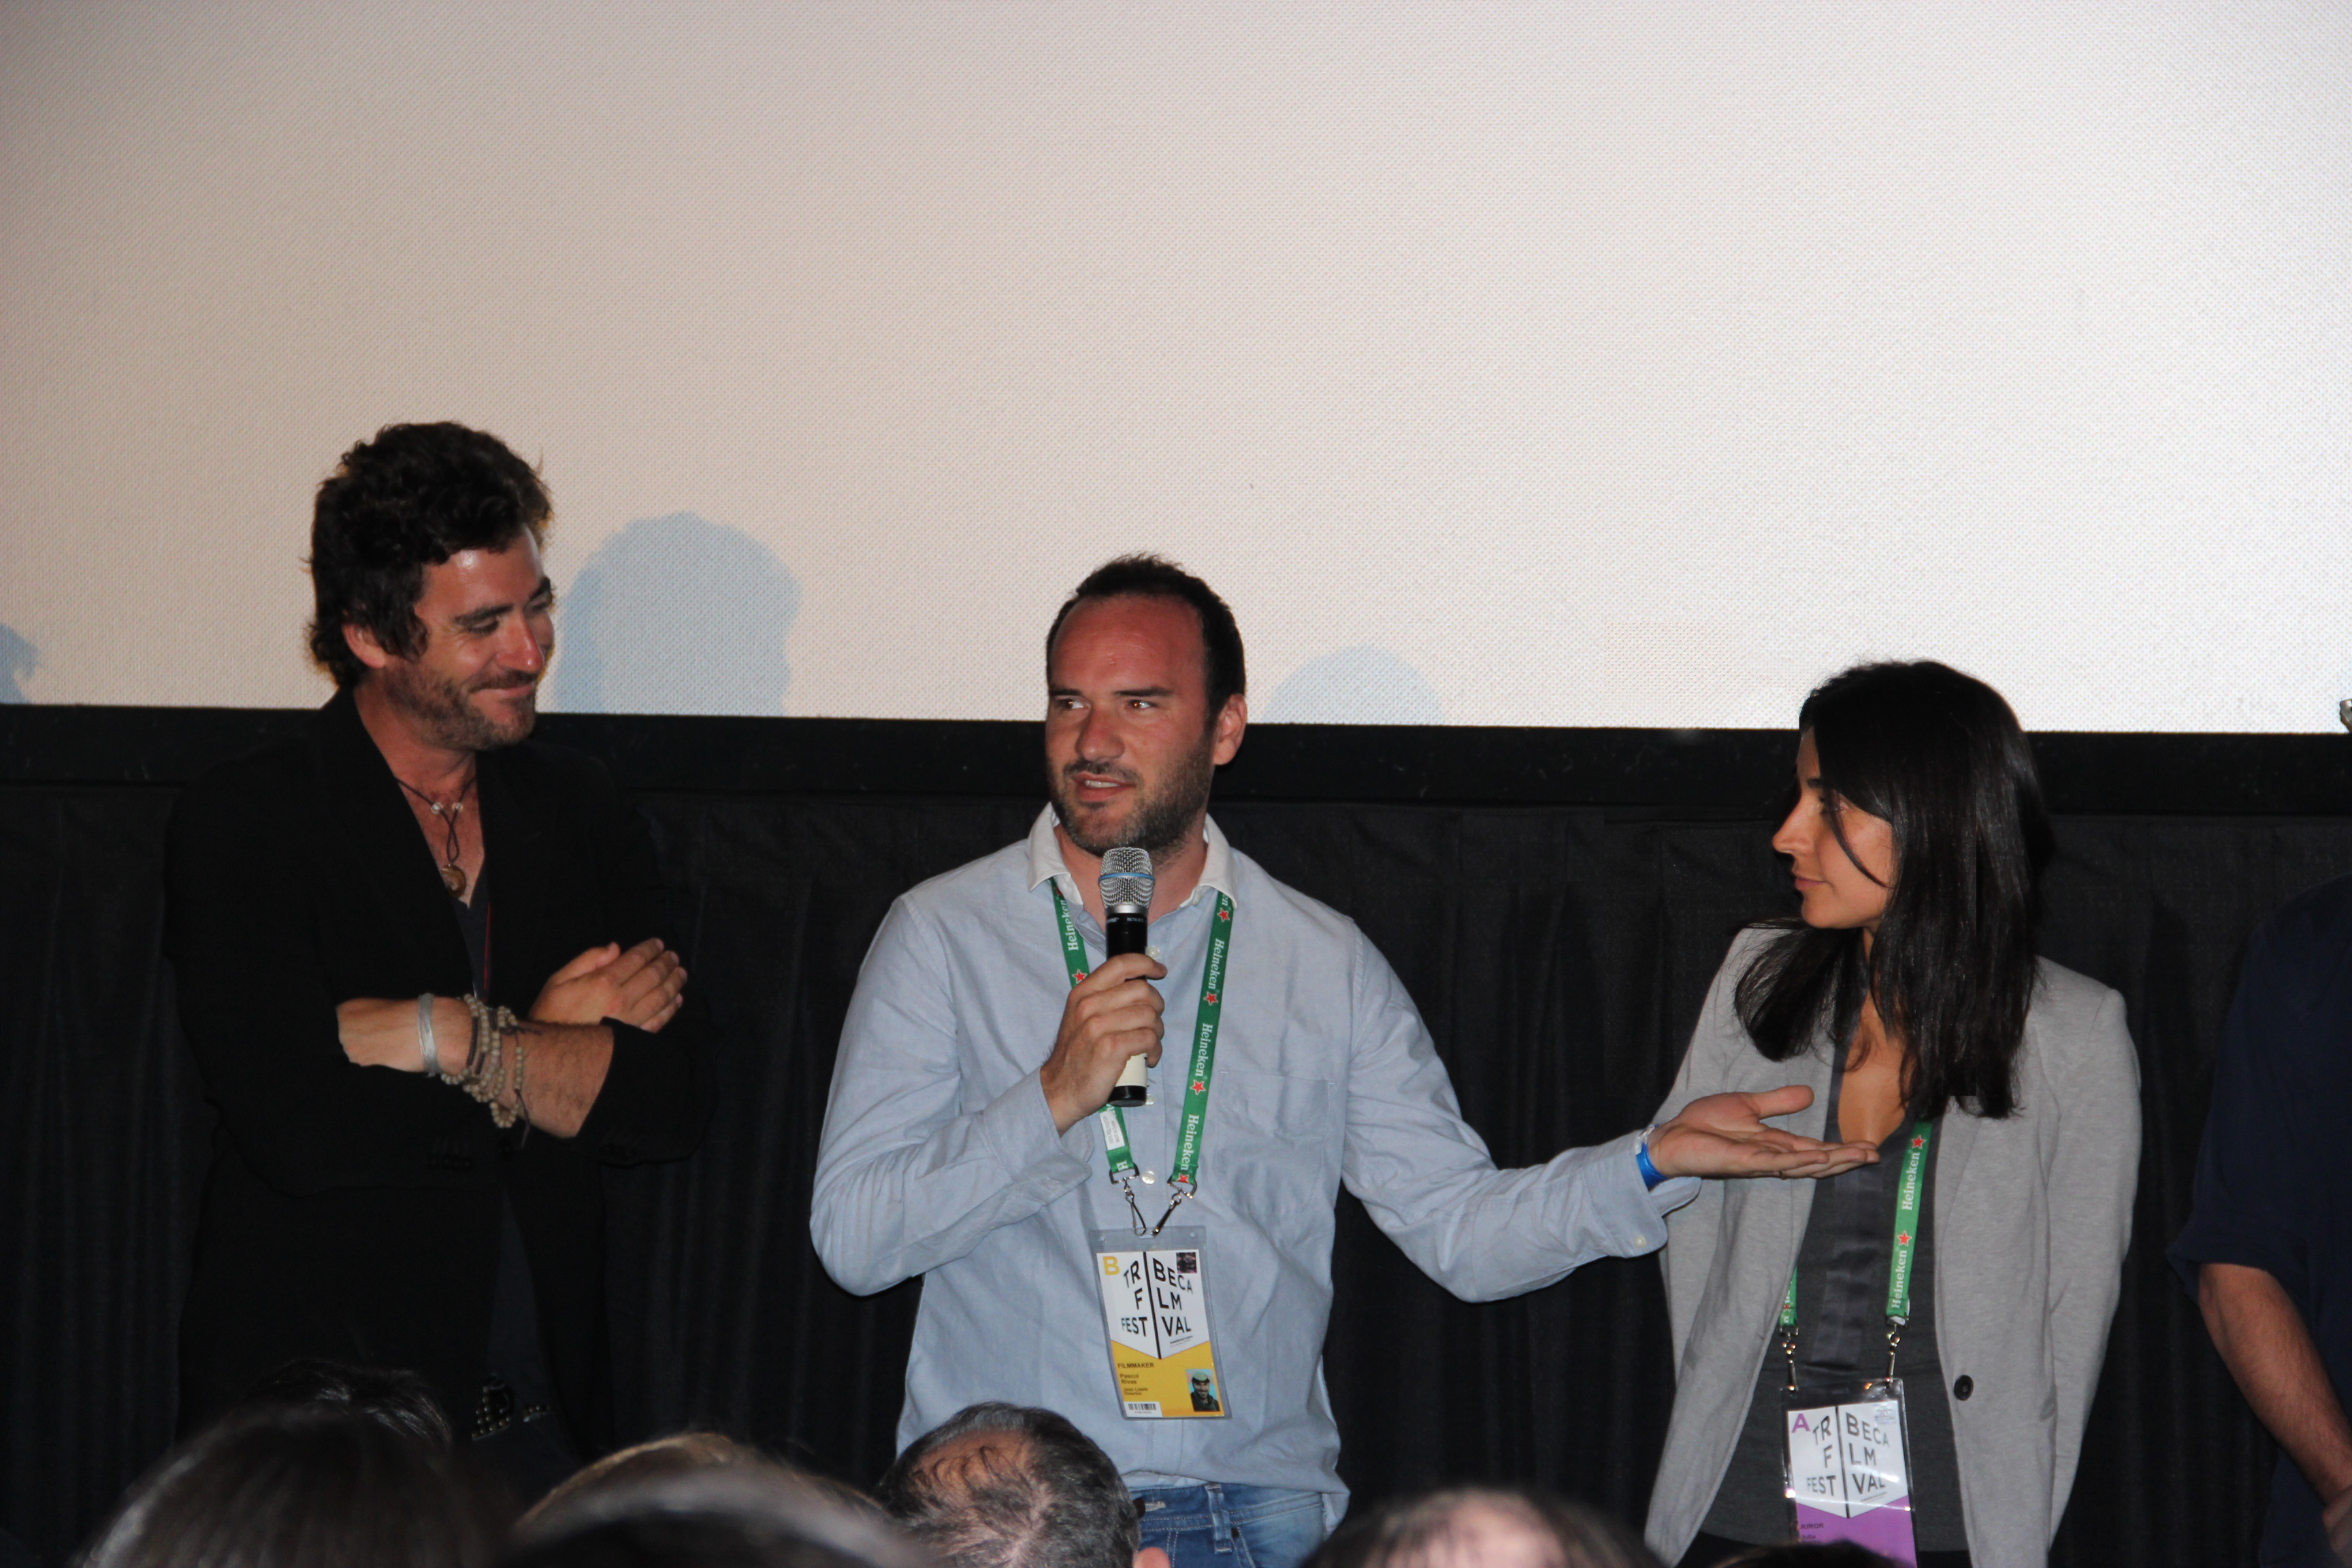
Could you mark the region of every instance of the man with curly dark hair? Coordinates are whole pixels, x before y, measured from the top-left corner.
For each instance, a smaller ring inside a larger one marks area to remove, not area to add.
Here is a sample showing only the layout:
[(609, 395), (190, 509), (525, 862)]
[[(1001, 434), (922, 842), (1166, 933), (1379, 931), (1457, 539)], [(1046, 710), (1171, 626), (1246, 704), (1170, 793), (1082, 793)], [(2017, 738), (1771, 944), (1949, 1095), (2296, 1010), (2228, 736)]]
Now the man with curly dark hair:
[(169, 841), (167, 933), (183, 1023), (220, 1121), (182, 1331), (182, 1428), (191, 1429), (291, 1356), (416, 1369), (488, 1458), (533, 1494), (609, 1441), (600, 1166), (682, 1156), (698, 1142), (708, 1102), (677, 959), (655, 932), (658, 884), (648, 831), (593, 760), (529, 740), (552, 639), (552, 591), (540, 554), (551, 508), (538, 473), (492, 436), (453, 424), (393, 426), (350, 450), (319, 489), (313, 521), (311, 649), (339, 687), (304, 736), (215, 768), (176, 806)]

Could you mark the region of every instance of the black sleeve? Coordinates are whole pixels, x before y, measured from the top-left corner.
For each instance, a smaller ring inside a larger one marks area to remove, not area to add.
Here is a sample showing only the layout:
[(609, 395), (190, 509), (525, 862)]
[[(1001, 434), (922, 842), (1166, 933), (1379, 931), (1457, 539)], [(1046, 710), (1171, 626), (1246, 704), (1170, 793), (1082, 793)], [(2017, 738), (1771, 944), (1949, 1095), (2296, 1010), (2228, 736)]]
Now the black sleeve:
[[(651, 1033), (607, 1019), (614, 1047), (604, 1084), (573, 1143), (601, 1163), (619, 1164), (684, 1157), (698, 1146), (711, 1109), (705, 1010), (698, 1006), (690, 965), (683, 1005), (659, 1033)], [(619, 794), (602, 765), (583, 758), (591, 783), (592, 832), (605, 893), (609, 938), (628, 946), (655, 935), (676, 946), (675, 933), (662, 930), (662, 883), (649, 825)]]
[(488, 1163), (467, 1157), (487, 1121), (475, 1103), (420, 1074), (353, 1065), (340, 1044), (322, 922), (364, 918), (315, 885), (317, 861), (305, 854), (304, 816), (289, 812), (287, 781), (244, 763), (217, 771), (188, 788), (175, 807), (167, 837), (165, 943), (173, 967), (180, 1020), (227, 1136), (247, 1164), (273, 1188), (298, 1196), (342, 1186), (394, 1184), (462, 1186), (480, 1181)]

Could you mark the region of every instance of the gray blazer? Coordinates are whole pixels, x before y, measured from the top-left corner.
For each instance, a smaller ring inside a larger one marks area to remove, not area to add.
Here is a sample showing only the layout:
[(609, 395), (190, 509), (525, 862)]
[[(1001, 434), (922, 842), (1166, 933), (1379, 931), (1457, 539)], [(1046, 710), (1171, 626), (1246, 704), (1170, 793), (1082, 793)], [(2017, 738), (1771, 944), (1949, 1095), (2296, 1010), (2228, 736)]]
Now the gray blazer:
[[(1944, 1389), (1909, 1389), (1909, 1397), (1948, 1400), (1970, 1555), (1979, 1568), (2040, 1568), (2064, 1509), (2121, 1280), (2120, 1267), (2129, 1238), (2140, 1133), (2137, 1068), (2122, 998), (2111, 989), (2044, 960), (2018, 1061), (2018, 1110), (1996, 1121), (1955, 1110), (1946, 1117), (1935, 1174), (1937, 1322), (1940, 1360), (1948, 1376), (1971, 1384), (1965, 1400)], [(1698, 1197), (1671, 1216), (1663, 1260), (1676, 1362), (1676, 1394), (1645, 1529), (1649, 1545), (1671, 1564), (1694, 1540), (1727, 1470), (1808, 1219), (1813, 1184), (1767, 1180), (1708, 1181)], [(1738, 935), (1715, 980), (1662, 1121), (1701, 1094), (1805, 1083), (1816, 1095), (1811, 1107), (1784, 1121), (1795, 1131), (1822, 1137), (1833, 1061), (1825, 1036), (1797, 1058), (1775, 1064), (1759, 1055), (1737, 1020), (1731, 991), (1769, 933), (1754, 929)]]

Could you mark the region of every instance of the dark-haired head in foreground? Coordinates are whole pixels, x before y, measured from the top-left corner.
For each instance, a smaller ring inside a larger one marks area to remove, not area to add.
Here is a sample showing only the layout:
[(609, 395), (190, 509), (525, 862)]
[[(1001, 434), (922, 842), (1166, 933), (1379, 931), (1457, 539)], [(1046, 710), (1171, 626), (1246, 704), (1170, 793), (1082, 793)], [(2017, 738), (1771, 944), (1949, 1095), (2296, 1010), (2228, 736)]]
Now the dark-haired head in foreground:
[(588, 1496), (635, 1487), (660, 1479), (709, 1470), (746, 1470), (763, 1475), (782, 1475), (829, 1497), (854, 1511), (879, 1521), (886, 1517), (873, 1499), (847, 1484), (801, 1470), (758, 1449), (716, 1432), (697, 1430), (666, 1436), (617, 1451), (585, 1467), (552, 1489), (526, 1512), (523, 1525), (527, 1530), (550, 1514), (561, 1512)]
[(1309, 1561), (1306, 1568), (1655, 1568), (1655, 1561), (1631, 1530), (1589, 1509), (1520, 1488), (1475, 1487), (1445, 1489), (1351, 1514)]
[(1142, 1549), (1138, 1513), (1128, 1488), (1108, 1456), (1064, 1417), (1045, 1410), (992, 1402), (971, 1405), (912, 1443), (878, 1484), (881, 1503), (907, 1531), (952, 1568), (1166, 1568), (1167, 1555), (1157, 1548)]
[(204, 1431), (170, 1455), (135, 1487), (82, 1560), (80, 1568), (487, 1568), (508, 1514), (447, 1451), (366, 1413), (328, 1406), (278, 1405), (241, 1411)]
[[(1907, 1050), (1902, 1089), (1911, 1117), (1932, 1117), (1957, 1101), (1979, 1116), (2006, 1118), (2015, 1107), (2012, 1069), (2035, 984), (2039, 879), (2053, 843), (2030, 748), (2009, 704), (1985, 683), (1935, 662), (1867, 664), (1843, 672), (1814, 690), (1801, 710), (1801, 794), (1817, 786), (1822, 817), (1834, 843), (1831, 870), (1884, 885), (1884, 906), (1870, 943), (1856, 925), (1817, 922), (1812, 904), (1762, 952), (1737, 987), (1739, 1019), (1766, 1058), (1783, 1061), (1801, 1051), (1824, 1021), (1835, 1040), (1851, 1038), (1865, 998)], [(1847, 807), (1884, 822), (1892, 831), (1891, 876), (1873, 875), (1853, 841)]]
[(452, 1449), (456, 1438), (448, 1419), (425, 1379), (408, 1371), (360, 1367), (321, 1357), (301, 1357), (287, 1362), (247, 1392), (238, 1408), (320, 1407), (348, 1411), (372, 1419), (444, 1452)]
[(533, 1516), (518, 1532), (502, 1568), (937, 1568), (930, 1559), (872, 1512), (846, 1504), (833, 1489), (778, 1467), (762, 1464), (698, 1468), (580, 1493)]

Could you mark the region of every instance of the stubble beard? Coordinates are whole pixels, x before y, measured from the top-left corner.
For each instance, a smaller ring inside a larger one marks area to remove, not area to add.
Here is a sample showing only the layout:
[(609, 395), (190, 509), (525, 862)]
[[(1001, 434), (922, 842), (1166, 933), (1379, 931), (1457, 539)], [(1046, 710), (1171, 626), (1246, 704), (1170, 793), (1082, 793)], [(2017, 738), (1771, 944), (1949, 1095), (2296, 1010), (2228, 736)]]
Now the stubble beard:
[(1136, 800), (1118, 826), (1108, 833), (1088, 826), (1079, 807), (1079, 793), (1075, 775), (1082, 771), (1106, 773), (1137, 784), (1135, 774), (1120, 767), (1087, 769), (1081, 758), (1049, 776), (1049, 795), (1065, 831), (1079, 848), (1098, 858), (1114, 847), (1131, 847), (1145, 849), (1158, 864), (1163, 856), (1183, 847), (1209, 798), (1214, 776), (1213, 727), (1205, 730), (1198, 746), (1180, 761), (1157, 788), (1147, 791), (1139, 786)]
[(499, 671), (470, 686), (397, 662), (385, 668), (381, 674), (386, 699), (417, 723), (433, 742), (452, 749), (481, 752), (514, 745), (528, 738), (535, 725), (535, 684), (511, 725), (502, 726), (475, 708), (469, 699), (476, 690), (502, 689), (499, 677), (511, 679), (512, 671)]

